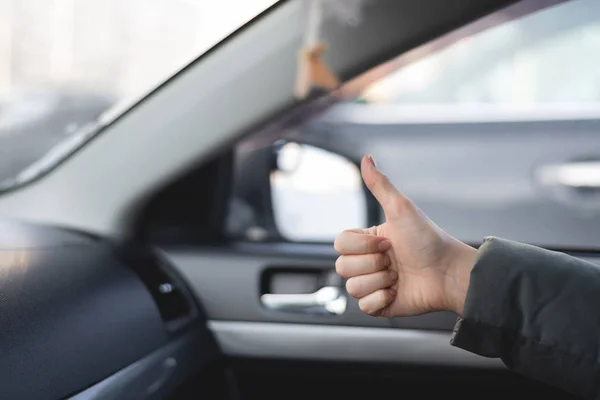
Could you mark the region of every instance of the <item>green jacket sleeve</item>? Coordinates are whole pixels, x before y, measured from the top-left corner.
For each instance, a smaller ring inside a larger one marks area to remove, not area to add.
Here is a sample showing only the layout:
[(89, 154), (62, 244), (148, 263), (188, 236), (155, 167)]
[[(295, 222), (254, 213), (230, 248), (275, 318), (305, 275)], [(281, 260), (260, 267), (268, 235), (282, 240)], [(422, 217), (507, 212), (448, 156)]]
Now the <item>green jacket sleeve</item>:
[(455, 346), (484, 356), (501, 358), (507, 367), (519, 373), (589, 399), (600, 399), (600, 266), (565, 254), (496, 238), (486, 238), (479, 251), (479, 257), (472, 272), (463, 315), (457, 322), (451, 342)]

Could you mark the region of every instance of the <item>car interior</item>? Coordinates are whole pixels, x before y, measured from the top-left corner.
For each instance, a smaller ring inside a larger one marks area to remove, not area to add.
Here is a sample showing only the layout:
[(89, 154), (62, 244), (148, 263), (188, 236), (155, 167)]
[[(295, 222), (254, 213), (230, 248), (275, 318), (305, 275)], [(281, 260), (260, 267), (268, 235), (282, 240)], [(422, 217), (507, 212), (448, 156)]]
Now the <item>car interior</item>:
[[(449, 346), (456, 315), (444, 312), (408, 318), (378, 318), (362, 313), (335, 271), (334, 237), (345, 228), (374, 226), (383, 220), (381, 209), (360, 178), (359, 164), (362, 154), (380, 152), (383, 168), (444, 228), (475, 247), (491, 233), (544, 246), (600, 263), (598, 252), (597, 179), (581, 185), (560, 178), (555, 169), (579, 163), (590, 169), (598, 166), (590, 145), (600, 119), (588, 115), (558, 120), (529, 118), (458, 121), (456, 113), (441, 121), (414, 114), (399, 122), (350, 121), (343, 114), (358, 108), (366, 90), (402, 68), (511, 23), (575, 4), (578, 0), (383, 0), (355, 2), (360, 18), (349, 23), (328, 12), (327, 1), (280, 0), (137, 101), (113, 109), (18, 174), (0, 193), (0, 397), (8, 399), (316, 399), (397, 396), (484, 398), (573, 398), (562, 392), (509, 371), (500, 360), (481, 357)], [(319, 63), (341, 83), (333, 89), (317, 85), (300, 98), (296, 88), (302, 52), (318, 4), (322, 7), (318, 42), (326, 44)], [(540, 204), (518, 199), (520, 179), (531, 178), (540, 177), (526, 193), (547, 193)], [(565, 143), (558, 138), (568, 130), (571, 139), (569, 152), (550, 159)], [(554, 227), (543, 216), (565, 209)], [(546, 147), (537, 144), (545, 131), (549, 137)]]

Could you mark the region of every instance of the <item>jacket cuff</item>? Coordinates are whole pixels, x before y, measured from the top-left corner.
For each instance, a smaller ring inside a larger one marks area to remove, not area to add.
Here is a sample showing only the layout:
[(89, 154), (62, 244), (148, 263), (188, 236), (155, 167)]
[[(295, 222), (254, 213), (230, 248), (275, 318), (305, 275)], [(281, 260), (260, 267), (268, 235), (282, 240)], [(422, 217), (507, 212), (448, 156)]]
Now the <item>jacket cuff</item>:
[(452, 345), (482, 356), (499, 358), (513, 371), (573, 393), (589, 398), (600, 399), (600, 342), (599, 336), (600, 316), (595, 306), (600, 303), (598, 287), (600, 280), (600, 268), (596, 265), (565, 254), (493, 237), (487, 237), (479, 250), (479, 255), (471, 274), (462, 317), (458, 319), (451, 340)]
[[(471, 273), (470, 284), (465, 302), (463, 317), (458, 317), (453, 330), (450, 344), (470, 352), (486, 357), (498, 358), (502, 356), (506, 341), (501, 327), (505, 324), (505, 315), (509, 310), (497, 310), (498, 307), (505, 308), (502, 304), (506, 302), (505, 298), (508, 294), (502, 288), (502, 280), (507, 281), (509, 272), (505, 265), (500, 264), (498, 253), (502, 251), (511, 251), (507, 248), (514, 244), (507, 241), (491, 237), (486, 237), (483, 243), (479, 248), (479, 253), (474, 267)], [(481, 318), (482, 314), (488, 314), (491, 318)], [(491, 319), (494, 323), (487, 323)]]

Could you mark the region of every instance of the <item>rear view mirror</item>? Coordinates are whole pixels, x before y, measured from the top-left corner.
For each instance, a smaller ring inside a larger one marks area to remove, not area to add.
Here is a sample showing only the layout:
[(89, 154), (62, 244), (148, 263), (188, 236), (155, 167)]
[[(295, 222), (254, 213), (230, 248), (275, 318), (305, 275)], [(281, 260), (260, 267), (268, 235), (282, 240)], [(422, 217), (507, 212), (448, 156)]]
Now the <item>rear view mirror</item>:
[(275, 224), (282, 237), (290, 241), (309, 242), (332, 242), (341, 231), (348, 228), (366, 228), (368, 224), (367, 198), (365, 194), (359, 167), (344, 156), (310, 145), (291, 142), (279, 146), (276, 150), (276, 168), (270, 175), (271, 197)]

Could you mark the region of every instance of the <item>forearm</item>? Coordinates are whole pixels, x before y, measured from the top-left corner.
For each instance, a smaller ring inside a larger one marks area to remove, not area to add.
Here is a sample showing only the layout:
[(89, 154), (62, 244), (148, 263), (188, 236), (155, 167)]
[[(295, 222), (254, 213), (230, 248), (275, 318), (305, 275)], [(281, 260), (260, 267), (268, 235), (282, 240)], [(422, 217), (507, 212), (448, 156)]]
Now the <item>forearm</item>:
[[(464, 299), (461, 315), (452, 341), (453, 345), (489, 357), (500, 357), (509, 368), (522, 374), (587, 398), (598, 398), (600, 388), (600, 298), (600, 267), (564, 254), (494, 238), (489, 238), (481, 247), (469, 277), (467, 293)], [(465, 281), (462, 272), (457, 272), (457, 287), (463, 287)], [(461, 311), (459, 304), (456, 311)]]

